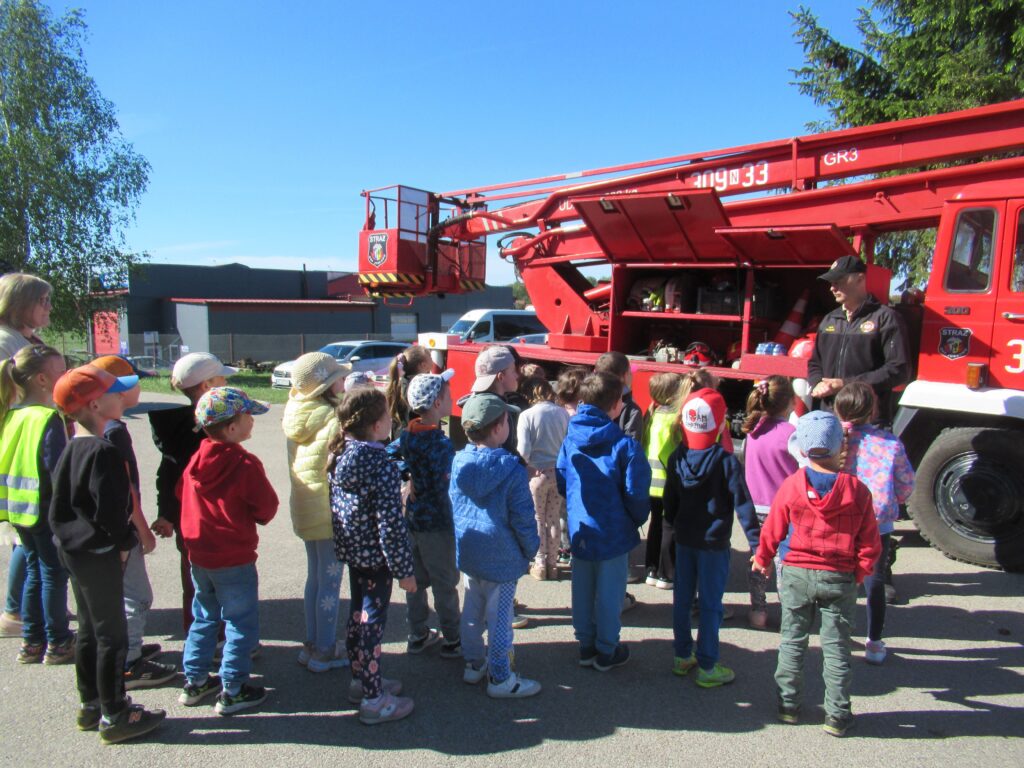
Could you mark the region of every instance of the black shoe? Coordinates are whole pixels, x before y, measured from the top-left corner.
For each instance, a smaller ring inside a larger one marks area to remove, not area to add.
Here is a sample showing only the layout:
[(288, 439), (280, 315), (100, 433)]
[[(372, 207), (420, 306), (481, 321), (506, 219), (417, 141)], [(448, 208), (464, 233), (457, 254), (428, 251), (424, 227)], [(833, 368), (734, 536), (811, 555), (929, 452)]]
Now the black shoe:
[(101, 719), (98, 725), (101, 741), (105, 744), (112, 744), (122, 742), (145, 735), (154, 730), (166, 718), (166, 711), (158, 709), (147, 710), (140, 705), (129, 704), (110, 721), (105, 717)]
[(593, 667), (599, 655), (594, 647), (581, 647), (579, 651), (579, 665), (582, 667)]
[(628, 646), (624, 643), (620, 643), (611, 654), (598, 654), (593, 663), (593, 667), (599, 671), (604, 672), (623, 665), (627, 663), (630, 657), (630, 652)]
[(441, 646), (439, 657), (446, 658), (462, 658), (462, 650), (461, 639), (456, 639), (452, 641), (444, 641)]
[(174, 679), (178, 674), (175, 666), (139, 658), (124, 674), (124, 683), (126, 691), (162, 685)]
[(146, 660), (151, 660), (158, 656), (162, 653), (162, 646), (158, 643), (144, 643), (141, 647), (141, 654), (140, 658)]
[(178, 699), (179, 703), (185, 706), (197, 706), (212, 695), (219, 694), (222, 687), (220, 678), (216, 675), (211, 674), (207, 676), (206, 681), (200, 685), (186, 683)]
[(244, 683), (237, 694), (233, 696), (228, 695), (225, 690), (221, 692), (215, 706), (215, 711), (221, 715), (229, 715), (258, 706), (264, 702), (267, 697), (266, 689), (261, 686), (252, 686)]
[(76, 724), (79, 731), (92, 731), (98, 728), (101, 718), (101, 711), (98, 704), (81, 704), (76, 717)]
[(442, 635), (435, 629), (428, 629), (426, 634), (417, 638), (410, 637), (407, 642), (407, 653), (412, 654), (419, 654), (428, 648), (442, 641)]
[(778, 708), (777, 716), (778, 720), (782, 723), (793, 725), (797, 724), (799, 721), (799, 707), (792, 707), (780, 704)]
[(844, 719), (836, 718), (832, 716), (827, 716), (823, 726), (823, 730), (830, 735), (837, 737), (843, 737), (854, 725), (854, 720), (852, 716)]

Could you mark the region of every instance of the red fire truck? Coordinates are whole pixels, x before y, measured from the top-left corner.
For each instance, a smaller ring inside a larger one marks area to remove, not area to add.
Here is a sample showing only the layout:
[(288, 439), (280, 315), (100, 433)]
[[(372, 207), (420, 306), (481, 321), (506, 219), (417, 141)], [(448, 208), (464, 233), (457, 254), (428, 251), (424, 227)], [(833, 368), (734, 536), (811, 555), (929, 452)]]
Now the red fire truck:
[[(523, 357), (555, 374), (566, 364), (590, 365), (606, 350), (620, 350), (635, 360), (634, 391), (642, 408), (649, 378), (654, 372), (686, 370), (677, 353), (696, 341), (706, 343), (720, 362), (712, 367), (733, 410), (740, 410), (753, 381), (775, 372), (806, 385), (806, 358), (756, 354), (759, 344), (808, 330), (835, 305), (826, 285), (815, 278), (840, 256), (859, 254), (868, 264), (868, 286), (883, 303), (889, 300), (891, 273), (873, 262), (876, 238), (886, 232), (938, 229), (931, 274), (924, 292), (907, 292), (895, 306), (907, 325), (914, 371), (900, 398), (894, 428), (905, 442), (919, 478), (908, 510), (925, 538), (948, 556), (985, 566), (1024, 569), (1024, 157), (1013, 157), (1024, 149), (1024, 100), (952, 113), (497, 185), (435, 193), (399, 186), (365, 191), (366, 219), (360, 235), (360, 280), (370, 295), (389, 298), (472, 291), (484, 283), (488, 237), (497, 238), (497, 253), (514, 264), (549, 335), (547, 344), (518, 346)], [(434, 335), (426, 339), (456, 372), (454, 391), (469, 391), (478, 345)], [(610, 272), (611, 280), (593, 286), (582, 270), (597, 267)]]

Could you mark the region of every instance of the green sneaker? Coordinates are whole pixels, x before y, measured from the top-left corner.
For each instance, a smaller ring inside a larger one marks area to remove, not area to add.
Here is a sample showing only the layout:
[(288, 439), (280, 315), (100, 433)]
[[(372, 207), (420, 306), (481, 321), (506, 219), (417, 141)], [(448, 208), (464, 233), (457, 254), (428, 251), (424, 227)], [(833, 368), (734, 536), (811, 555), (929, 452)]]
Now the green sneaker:
[(697, 666), (697, 661), (695, 655), (691, 654), (689, 658), (674, 657), (672, 673), (678, 676), (686, 676), (693, 668)]
[(704, 688), (709, 688), (718, 687), (733, 682), (735, 678), (735, 673), (731, 669), (720, 664), (716, 663), (712, 670), (708, 671), (699, 668), (696, 677), (696, 684)]

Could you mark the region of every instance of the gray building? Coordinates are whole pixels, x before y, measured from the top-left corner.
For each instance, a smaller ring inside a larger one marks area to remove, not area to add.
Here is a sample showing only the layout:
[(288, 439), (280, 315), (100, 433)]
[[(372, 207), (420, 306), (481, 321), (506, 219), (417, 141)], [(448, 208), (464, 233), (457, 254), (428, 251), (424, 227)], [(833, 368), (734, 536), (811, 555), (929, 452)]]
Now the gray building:
[(121, 352), (136, 355), (149, 355), (172, 362), (186, 350), (209, 351), (228, 361), (252, 360), (262, 362), (287, 360), (341, 338), (372, 338), (413, 341), (420, 332), (445, 330), (468, 310), (478, 308), (513, 308), (512, 286), (492, 287), (473, 293), (384, 302), (367, 298), (358, 284), (356, 273), (251, 268), (240, 264), (213, 266), (143, 264), (132, 270), (127, 290), (121, 293), (118, 313), (98, 313), (94, 320), (94, 348), (97, 353)]

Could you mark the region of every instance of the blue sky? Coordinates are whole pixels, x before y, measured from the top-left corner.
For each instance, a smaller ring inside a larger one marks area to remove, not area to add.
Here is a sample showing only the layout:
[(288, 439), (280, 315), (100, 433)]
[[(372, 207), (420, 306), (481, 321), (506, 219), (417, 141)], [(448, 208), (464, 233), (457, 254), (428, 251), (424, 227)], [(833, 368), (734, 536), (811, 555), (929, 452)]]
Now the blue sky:
[[(76, 3), (50, 2), (57, 13), (69, 6), (83, 7), (91, 34), (85, 51), (90, 71), (104, 95), (116, 104), (124, 134), (152, 165), (150, 183), (128, 236), (130, 246), (161, 262), (219, 264), (237, 261), (251, 266), (354, 270), (364, 189), (398, 183), (440, 191), (798, 135), (823, 114), (792, 86), (790, 70), (803, 62), (788, 12), (797, 2), (570, 1), (435, 4), (426, 2), (353, 3), (334, 0), (229, 2), (225, 1), (81, 0)], [(805, 0), (827, 26), (851, 42), (858, 1)], [(488, 261), (488, 283), (510, 283), (512, 270), (495, 257)]]

